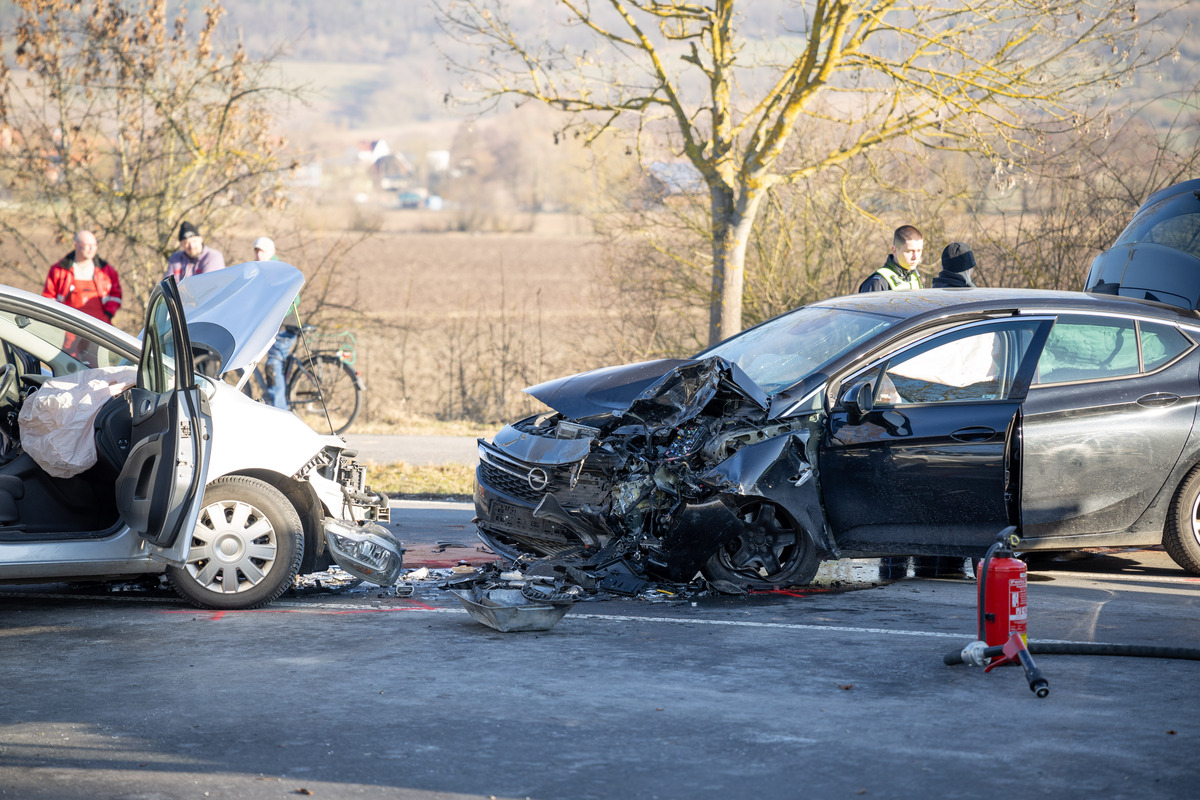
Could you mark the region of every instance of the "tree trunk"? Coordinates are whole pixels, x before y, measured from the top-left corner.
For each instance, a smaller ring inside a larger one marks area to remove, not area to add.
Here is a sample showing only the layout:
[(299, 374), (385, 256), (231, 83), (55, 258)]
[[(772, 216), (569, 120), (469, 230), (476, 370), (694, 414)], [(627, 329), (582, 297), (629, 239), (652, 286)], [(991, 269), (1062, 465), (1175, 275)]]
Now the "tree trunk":
[(713, 273), (710, 309), (709, 346), (713, 345), (742, 330), (742, 305), (746, 249), (761, 196), (757, 193), (743, 192), (731, 207), (719, 191), (713, 191), (713, 244)]

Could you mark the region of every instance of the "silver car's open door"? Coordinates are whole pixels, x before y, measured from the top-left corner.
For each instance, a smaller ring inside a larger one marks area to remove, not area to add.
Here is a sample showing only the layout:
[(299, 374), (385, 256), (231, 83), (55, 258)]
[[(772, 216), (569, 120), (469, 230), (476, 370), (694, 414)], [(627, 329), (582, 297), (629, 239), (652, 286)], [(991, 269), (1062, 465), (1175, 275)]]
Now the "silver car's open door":
[(116, 484), (117, 507), (124, 522), (145, 540), (155, 556), (170, 563), (181, 564), (185, 558), (202, 499), (208, 463), (211, 420), (204, 395), (195, 383), (190, 343), (175, 279), (167, 278), (153, 291), (148, 305), (143, 336), (143, 349), (136, 385), (131, 391), (132, 430), (130, 452)]

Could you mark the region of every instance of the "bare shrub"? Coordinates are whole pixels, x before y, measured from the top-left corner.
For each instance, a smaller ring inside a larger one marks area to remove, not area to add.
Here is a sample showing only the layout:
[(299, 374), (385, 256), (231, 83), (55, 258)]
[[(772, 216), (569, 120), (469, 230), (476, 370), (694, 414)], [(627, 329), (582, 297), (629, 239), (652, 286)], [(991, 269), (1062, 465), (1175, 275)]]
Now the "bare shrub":
[(1196, 176), (1200, 161), (1196, 129), (1197, 97), (1194, 92), (1179, 102), (1177, 119), (1166, 129), (1155, 129), (1145, 123), (1135, 109), (1128, 109), (1108, 127), (1092, 130), (1081, 136), (1060, 136), (1052, 156), (1012, 175), (980, 176), (981, 184), (988, 187), (973, 210), (971, 220), (979, 266), (976, 275), (985, 285), (1080, 290), (1092, 260), (1099, 252), (1111, 246), (1138, 206), (1154, 191)]

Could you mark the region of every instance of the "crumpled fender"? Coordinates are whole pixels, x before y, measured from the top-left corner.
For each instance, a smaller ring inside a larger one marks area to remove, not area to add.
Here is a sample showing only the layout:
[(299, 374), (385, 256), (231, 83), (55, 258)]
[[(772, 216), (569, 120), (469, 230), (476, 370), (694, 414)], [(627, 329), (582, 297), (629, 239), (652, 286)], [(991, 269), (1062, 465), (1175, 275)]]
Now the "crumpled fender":
[(816, 473), (806, 455), (807, 432), (794, 432), (744, 447), (699, 477), (700, 481), (724, 494), (739, 497), (762, 497), (795, 512), (796, 520), (811, 536), (819, 548), (835, 557), (840, 557), (839, 551), (826, 523), (820, 500)]

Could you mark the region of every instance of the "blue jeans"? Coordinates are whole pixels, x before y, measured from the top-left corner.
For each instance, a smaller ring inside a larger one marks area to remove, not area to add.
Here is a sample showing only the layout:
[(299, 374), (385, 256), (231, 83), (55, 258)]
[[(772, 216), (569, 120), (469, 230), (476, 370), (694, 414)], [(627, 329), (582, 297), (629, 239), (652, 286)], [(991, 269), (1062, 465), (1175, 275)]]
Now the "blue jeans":
[(261, 367), (256, 373), (256, 378), (263, 389), (266, 402), (278, 408), (287, 409), (286, 386), (284, 370), (284, 364), (293, 347), (298, 334), (287, 331), (280, 331), (277, 335), (274, 343), (269, 350)]

